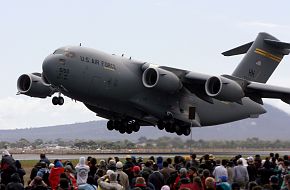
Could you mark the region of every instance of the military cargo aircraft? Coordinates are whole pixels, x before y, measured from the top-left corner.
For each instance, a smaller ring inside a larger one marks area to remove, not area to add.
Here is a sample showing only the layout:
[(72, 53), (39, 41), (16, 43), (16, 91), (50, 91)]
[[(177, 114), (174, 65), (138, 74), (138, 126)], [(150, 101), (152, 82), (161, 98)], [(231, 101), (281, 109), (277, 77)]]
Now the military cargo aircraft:
[(157, 65), (107, 53), (80, 46), (68, 46), (57, 49), (42, 62), (42, 73), (23, 74), (19, 77), (17, 83), (18, 93), (39, 98), (46, 98), (58, 93), (52, 99), (53, 105), (64, 105), (62, 94), (70, 98), (84, 103), (87, 108), (101, 117), (108, 119), (107, 126), (109, 130), (117, 130), (121, 133), (128, 133), (137, 132), (141, 126), (157, 126), (160, 130), (164, 129), (168, 132), (188, 136), (191, 132), (191, 127), (210, 126), (258, 116), (266, 112), (264, 108), (262, 98), (271, 98), (280, 99), (286, 103), (290, 104), (290, 89), (265, 84), (284, 56), (290, 53), (290, 44), (280, 41), (268, 33), (260, 33), (254, 41), (222, 53), (226, 56), (245, 54), (242, 60), (231, 75), (226, 74), (218, 76), (213, 76), (180, 69)]

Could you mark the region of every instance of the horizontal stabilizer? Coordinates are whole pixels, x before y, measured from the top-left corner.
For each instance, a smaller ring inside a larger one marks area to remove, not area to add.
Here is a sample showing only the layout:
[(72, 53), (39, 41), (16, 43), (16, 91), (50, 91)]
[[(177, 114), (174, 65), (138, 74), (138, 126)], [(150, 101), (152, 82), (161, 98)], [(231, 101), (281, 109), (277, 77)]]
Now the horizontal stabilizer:
[(285, 49), (289, 51), (284, 52), (282, 53), (286, 53), (283, 55), (288, 55), (290, 51), (289, 52), (290, 47), (290, 43), (283, 42), (275, 40), (269, 39), (264, 39), (264, 42), (269, 45), (273, 46), (279, 49)]
[(247, 53), (247, 52), (251, 46), (252, 46), (253, 42), (251, 42), (240, 46), (224, 52), (222, 54), (225, 56), (230, 56), (243, 54)]

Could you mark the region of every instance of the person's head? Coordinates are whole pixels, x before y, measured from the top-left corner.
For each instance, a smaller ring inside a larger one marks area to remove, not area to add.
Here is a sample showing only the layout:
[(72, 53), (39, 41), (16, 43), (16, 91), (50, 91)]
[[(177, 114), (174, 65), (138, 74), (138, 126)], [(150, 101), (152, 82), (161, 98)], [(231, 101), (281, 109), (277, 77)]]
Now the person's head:
[(73, 170), (71, 166), (70, 165), (66, 165), (64, 169), (66, 170), (63, 170), (67, 173), (73, 173)]
[(202, 175), (205, 179), (206, 178), (210, 176), (210, 171), (208, 169), (204, 169), (202, 173)]
[(166, 160), (168, 164), (172, 164), (172, 159), (171, 158), (167, 158)]
[(187, 169), (186, 168), (182, 168), (179, 170), (180, 176), (181, 177), (186, 177), (187, 173)]
[(40, 155), (40, 159), (45, 159), (46, 157), (44, 153), (41, 153)]
[(240, 159), (238, 159), (237, 162), (238, 165), (243, 165), (243, 161)]
[(284, 183), (287, 184), (290, 179), (290, 174), (286, 174), (284, 177)]
[(11, 175), (11, 178), (12, 182), (17, 183), (21, 182), (20, 178), (18, 173), (15, 173)]
[(79, 159), (79, 163), (78, 163), (80, 166), (84, 166), (86, 161), (85, 157), (80, 157)]
[(269, 180), (270, 181), (270, 185), (278, 185), (279, 183), (279, 178), (277, 176), (273, 175), (272, 175)]
[(158, 169), (159, 169), (157, 164), (153, 164), (152, 169), (153, 167), (153, 171), (158, 171)]
[(196, 154), (194, 153), (191, 154), (191, 159), (194, 160), (196, 159)]
[(142, 177), (137, 177), (136, 180), (135, 186), (146, 186), (146, 183), (144, 178)]
[(161, 187), (161, 190), (170, 190), (170, 187), (167, 185), (165, 185)]
[(188, 173), (189, 175), (193, 176), (197, 176), (198, 174), (197, 173), (197, 169), (196, 168), (192, 166), (192, 167), (189, 168)]
[(46, 163), (42, 161), (41, 163), (40, 161), (41, 168), (46, 168), (47, 166), (47, 164)]
[(274, 153), (271, 152), (269, 155), (270, 157), (274, 157)]
[(167, 168), (168, 167), (168, 163), (169, 162), (165, 161), (162, 163), (163, 167), (163, 168)]
[(54, 159), (54, 167), (58, 168), (63, 167), (63, 165), (61, 161), (56, 159), (55, 161)]
[(122, 170), (123, 168), (123, 163), (119, 161), (116, 163), (116, 169), (118, 170)]
[(253, 190), (254, 187), (259, 185), (254, 181), (252, 181), (247, 184), (248, 188), (246, 189), (250, 190)]
[(68, 189), (69, 187), (69, 182), (67, 178), (60, 178), (59, 185), (60, 188), (64, 189)]
[(95, 166), (97, 163), (97, 159), (93, 157), (90, 159), (90, 164), (91, 166)]
[(140, 167), (138, 166), (134, 166), (132, 170), (133, 170), (133, 173), (135, 176), (140, 174)]
[(34, 186), (38, 186), (42, 185), (42, 178), (40, 176), (36, 176), (35, 178), (34, 176), (33, 183)]
[(223, 166), (226, 166), (228, 162), (228, 160), (224, 159), (223, 159), (221, 163)]
[(10, 152), (9, 154), (8, 150), (4, 150), (2, 153), (2, 157), (9, 156), (10, 156)]
[(207, 177), (205, 180), (205, 183), (206, 189), (215, 189), (215, 179), (211, 177)]
[(18, 160), (15, 161), (15, 166), (18, 168), (22, 168), (21, 162)]

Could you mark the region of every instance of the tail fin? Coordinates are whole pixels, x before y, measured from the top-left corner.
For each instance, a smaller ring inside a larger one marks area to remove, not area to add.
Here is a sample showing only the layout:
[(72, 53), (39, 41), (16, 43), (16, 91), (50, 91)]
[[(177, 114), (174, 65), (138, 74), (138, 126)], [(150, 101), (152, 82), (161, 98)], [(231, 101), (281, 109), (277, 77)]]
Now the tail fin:
[(246, 53), (246, 54), (235, 70), (232, 74), (234, 76), (248, 80), (262, 83), (266, 83), (278, 65), (281, 61), (284, 55), (288, 55), (290, 52), (290, 44), (280, 41), (276, 38), (269, 34), (265, 33), (259, 33), (255, 41), (243, 45), (222, 53), (223, 55), (228, 56), (242, 54)]

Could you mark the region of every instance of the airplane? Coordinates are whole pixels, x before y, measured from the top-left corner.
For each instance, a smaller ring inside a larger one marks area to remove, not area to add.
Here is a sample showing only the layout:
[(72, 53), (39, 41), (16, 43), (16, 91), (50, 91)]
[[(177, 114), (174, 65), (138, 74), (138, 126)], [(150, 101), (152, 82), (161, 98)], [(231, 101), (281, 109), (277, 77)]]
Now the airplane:
[(290, 89), (266, 84), (269, 78), (281, 61), (284, 55), (288, 55), (290, 51), (290, 43), (282, 42), (270, 34), (260, 32), (254, 41), (221, 53), (225, 56), (245, 55), (232, 74), (226, 74), (215, 76), (164, 66), (159, 66), (155, 64), (135, 60), (121, 56), (106, 53), (81, 46), (67, 46), (59, 48), (45, 58), (42, 65), (42, 73), (22, 74), (17, 81), (18, 94), (22, 94), (33, 97), (46, 98), (58, 93), (52, 100), (53, 105), (64, 105), (63, 95), (82, 103), (98, 116), (108, 119), (107, 126), (108, 130), (116, 130), (123, 134), (137, 132), (141, 126), (154, 126), (171, 133), (188, 136), (191, 132), (192, 127), (209, 126), (231, 122), (247, 118), (255, 118), (267, 112), (263, 107), (263, 98), (270, 98), (279, 99), (290, 105)]

